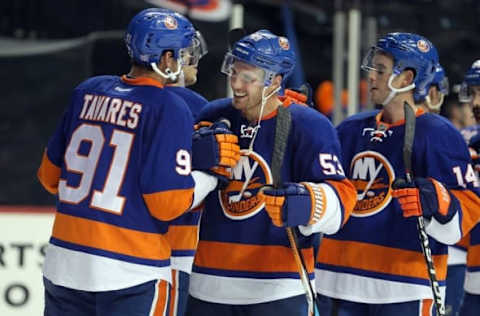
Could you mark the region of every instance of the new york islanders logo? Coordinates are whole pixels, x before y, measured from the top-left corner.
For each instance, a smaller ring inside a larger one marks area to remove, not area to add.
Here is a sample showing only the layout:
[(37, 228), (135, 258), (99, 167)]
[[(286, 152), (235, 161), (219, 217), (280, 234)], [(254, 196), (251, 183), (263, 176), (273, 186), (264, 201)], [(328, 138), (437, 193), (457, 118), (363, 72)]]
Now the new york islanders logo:
[(377, 152), (370, 151), (367, 151), (356, 154), (352, 160), (350, 167), (351, 181), (357, 190), (357, 202), (351, 216), (363, 217), (373, 215), (381, 211), (388, 205), (391, 200), (391, 184), (395, 178), (395, 173), (390, 163), (384, 156)]
[(164, 24), (167, 29), (173, 30), (177, 29), (178, 25), (178, 23), (176, 19), (172, 16), (167, 16), (164, 21)]
[(418, 40), (417, 43), (417, 47), (421, 52), (426, 53), (430, 50), (430, 46), (428, 42), (424, 40)]
[(237, 164), (232, 170), (232, 179), (229, 185), (223, 190), (219, 191), (218, 196), (224, 215), (233, 220), (243, 220), (251, 217), (255, 215), (263, 209), (264, 203), (257, 196), (258, 191), (266, 184), (273, 184), (273, 180), (270, 168), (263, 158), (255, 152), (245, 150), (241, 150), (241, 158)]
[(290, 47), (288, 39), (284, 37), (279, 37), (278, 40), (279, 46), (284, 50), (289, 50)]

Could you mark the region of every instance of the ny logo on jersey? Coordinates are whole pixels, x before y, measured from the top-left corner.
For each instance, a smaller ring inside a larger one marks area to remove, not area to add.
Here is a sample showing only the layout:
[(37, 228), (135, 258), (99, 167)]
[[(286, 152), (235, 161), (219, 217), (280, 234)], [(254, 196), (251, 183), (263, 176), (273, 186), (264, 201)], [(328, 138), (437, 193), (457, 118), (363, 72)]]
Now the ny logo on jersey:
[(384, 209), (391, 199), (391, 184), (395, 178), (394, 170), (386, 158), (379, 153), (372, 151), (366, 151), (357, 154), (352, 160), (350, 168), (351, 180), (357, 190), (357, 201), (352, 216), (356, 216), (360, 217), (373, 215)]
[(254, 152), (246, 150), (241, 150), (241, 158), (237, 164), (232, 170), (232, 179), (225, 190), (219, 191), (218, 195), (223, 212), (229, 218), (235, 220), (242, 220), (254, 216), (264, 207), (264, 203), (257, 197), (258, 190), (266, 184), (273, 184), (271, 171), (268, 165), (261, 156)]

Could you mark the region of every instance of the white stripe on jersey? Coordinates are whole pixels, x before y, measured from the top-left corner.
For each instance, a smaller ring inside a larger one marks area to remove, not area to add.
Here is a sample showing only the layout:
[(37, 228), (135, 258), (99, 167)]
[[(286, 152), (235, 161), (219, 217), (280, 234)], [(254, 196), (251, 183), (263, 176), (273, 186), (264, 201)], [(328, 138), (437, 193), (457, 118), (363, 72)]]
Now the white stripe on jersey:
[(54, 284), (74, 289), (86, 291), (108, 291), (122, 289), (138, 285), (152, 280), (163, 279), (171, 284), (171, 273), (170, 266), (162, 267), (156, 267), (132, 263), (72, 250), (49, 244), (46, 250), (46, 254), (43, 269), (44, 276)]
[[(214, 303), (238, 305), (263, 303), (295, 296), (305, 294), (305, 292), (300, 279), (258, 279), (246, 278), (226, 277), (210, 275), (192, 272), (190, 279), (189, 294), (194, 297), (201, 300)], [(316, 285), (312, 279), (312, 288)]]
[(480, 295), (480, 271), (472, 272), (467, 271), (465, 277), (465, 283), (464, 287), (465, 291), (471, 294)]
[[(432, 291), (429, 285), (422, 285), (392, 281), (377, 279), (345, 273), (334, 272), (323, 270), (315, 269), (315, 278), (318, 280), (316, 288), (317, 293), (334, 298), (371, 304), (387, 304), (421, 300), (422, 299), (433, 299)], [(445, 286), (440, 286), (440, 293), (443, 300), (445, 296)], [(343, 292), (338, 290), (343, 288)]]

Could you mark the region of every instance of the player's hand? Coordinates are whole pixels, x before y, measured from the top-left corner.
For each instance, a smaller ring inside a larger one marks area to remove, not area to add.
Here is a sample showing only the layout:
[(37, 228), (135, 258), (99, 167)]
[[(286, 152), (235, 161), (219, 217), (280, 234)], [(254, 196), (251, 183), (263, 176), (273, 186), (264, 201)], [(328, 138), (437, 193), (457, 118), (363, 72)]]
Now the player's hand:
[(396, 179), (392, 184), (392, 197), (397, 198), (403, 212), (403, 216), (407, 218), (413, 216), (423, 216), (427, 218), (435, 217), (435, 219), (441, 223), (447, 223), (455, 214), (458, 205), (458, 200), (445, 188), (443, 184), (432, 178), (415, 178), (412, 183), (408, 183), (403, 179)]
[(192, 166), (194, 170), (200, 170), (205, 171), (216, 176), (223, 182), (227, 181), (230, 176), (230, 168), (235, 166), (240, 158), (240, 150), (237, 136), (232, 133), (229, 129), (229, 124), (227, 120), (220, 120), (208, 126), (201, 122), (198, 129), (192, 134)]
[(284, 227), (282, 226), (292, 227), (300, 225), (307, 225), (312, 224), (319, 220), (323, 215), (325, 211), (325, 194), (320, 185), (312, 183), (285, 183), (282, 189), (276, 189), (267, 185), (259, 191), (259, 196), (265, 203), (265, 209), (272, 220), (275, 226)]

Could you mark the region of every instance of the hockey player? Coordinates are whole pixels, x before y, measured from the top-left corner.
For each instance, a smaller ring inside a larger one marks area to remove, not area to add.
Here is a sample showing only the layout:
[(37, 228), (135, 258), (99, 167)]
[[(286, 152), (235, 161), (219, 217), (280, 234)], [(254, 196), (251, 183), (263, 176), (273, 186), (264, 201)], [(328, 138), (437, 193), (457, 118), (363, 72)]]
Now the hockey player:
[(459, 100), (461, 103), (465, 103), (469, 104), (472, 109), (476, 123), (463, 129), (461, 132), (465, 139), (468, 144), (471, 138), (476, 135), (480, 133), (480, 59), (473, 63), (467, 72), (461, 86), (459, 93)]
[(299, 247), (304, 256), (310, 280), (313, 280), (313, 234), (317, 232), (335, 233), (347, 219), (355, 201), (354, 187), (345, 179), (340, 163), (339, 146), (334, 128), (326, 118), (311, 108), (293, 103), (288, 106), (291, 116), (291, 130), (286, 145), (282, 171), (283, 185), (280, 189), (265, 188), (273, 183), (271, 164), (278, 108), (282, 105), (277, 93), (282, 83), (295, 67), (295, 56), (286, 38), (277, 36), (266, 30), (260, 30), (237, 41), (226, 55), (222, 67), (222, 72), (230, 76), (233, 98), (212, 101), (200, 114), (200, 120), (214, 121), (221, 117), (228, 119), (232, 125), (231, 129), (239, 138), (242, 156), (239, 162), (232, 170), (232, 178), (228, 187), (207, 197), (201, 221), (200, 237), (190, 282), (190, 296), (187, 306), (187, 315), (201, 316), (206, 315), (308, 315), (307, 302), (292, 251), (289, 246), (285, 227), (300, 227)]
[[(166, 237), (172, 249), (171, 258), (172, 280), (172, 285), (169, 297), (170, 298), (169, 307), (170, 312), (169, 316), (180, 316), (184, 315), (187, 301), (190, 275), (194, 256), (198, 241), (199, 226), (198, 226), (201, 214), (201, 209), (192, 212), (188, 212), (169, 223), (169, 227)], [(169, 80), (167, 84), (167, 90), (172, 92), (182, 98), (188, 106), (195, 121), (200, 111), (208, 102), (203, 96), (191, 89), (185, 88), (197, 83), (197, 76), (199, 60), (207, 53), (207, 45), (198, 29), (195, 33), (191, 49), (186, 57), (187, 62), (182, 68), (180, 75), (176, 81)]]
[(439, 113), (445, 97), (449, 94), (449, 83), (448, 79), (445, 74), (443, 67), (438, 63), (435, 67), (435, 73), (432, 81), (426, 89), (428, 91), (427, 95), (420, 95), (414, 92), (414, 99), (418, 106), (422, 108), (426, 112)]
[[(477, 124), (463, 129), (462, 132), (469, 146), (472, 160), (476, 168), (477, 176), (480, 169), (480, 156), (479, 158), (480, 149), (480, 60), (476, 60), (472, 65), (466, 74), (459, 93), (459, 101), (469, 103), (474, 114)], [(467, 260), (467, 268), (464, 287), (465, 293), (464, 300), (461, 309), (460, 316), (472, 316), (477, 315), (480, 308), (480, 225), (476, 225), (468, 237)]]
[[(473, 171), (467, 148), (459, 132), (445, 119), (437, 115), (425, 113), (414, 105), (414, 93), (426, 96), (428, 85), (433, 78), (438, 57), (435, 47), (425, 37), (408, 33), (390, 33), (380, 39), (364, 59), (362, 69), (368, 71), (368, 84), (373, 103), (383, 106), (382, 110), (358, 114), (347, 119), (337, 127), (342, 148), (343, 164), (347, 175), (357, 188), (358, 200), (351, 217), (341, 231), (334, 235), (324, 237), (320, 247), (316, 269), (316, 287), (327, 315), (333, 305), (339, 316), (408, 315), (432, 315), (432, 294), (427, 268), (420, 243), (416, 217), (425, 216), (427, 234), (438, 280), (444, 296), (445, 277), (447, 265), (447, 244), (453, 244), (475, 224), (480, 203), (477, 178), (471, 176)], [(405, 134), (404, 117), (404, 106), (406, 102), (416, 114), (416, 124), (412, 155), (413, 183), (406, 183), (402, 146)]]
[[(72, 100), (46, 150), (38, 174), (39, 180), (48, 191), (57, 195), (57, 211), (52, 234), (44, 262), (45, 315), (89, 315), (168, 315), (168, 297), (171, 279), (170, 260), (170, 246), (165, 236), (169, 222), (199, 204), (205, 195), (217, 186), (217, 177), (191, 169), (196, 167), (191, 161), (193, 122), (190, 111), (183, 100), (163, 87), (168, 80), (175, 80), (181, 70), (194, 36), (194, 29), (187, 19), (172, 11), (161, 9), (147, 9), (136, 15), (130, 22), (124, 39), (132, 62), (130, 73), (121, 77), (113, 76), (93, 77), (80, 84), (73, 92)], [(205, 149), (192, 154), (210, 158), (210, 165), (204, 163), (199, 167), (231, 167), (238, 161), (236, 138), (225, 129), (213, 127), (196, 136), (196, 142), (201, 141)]]

